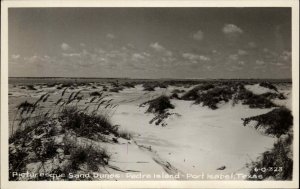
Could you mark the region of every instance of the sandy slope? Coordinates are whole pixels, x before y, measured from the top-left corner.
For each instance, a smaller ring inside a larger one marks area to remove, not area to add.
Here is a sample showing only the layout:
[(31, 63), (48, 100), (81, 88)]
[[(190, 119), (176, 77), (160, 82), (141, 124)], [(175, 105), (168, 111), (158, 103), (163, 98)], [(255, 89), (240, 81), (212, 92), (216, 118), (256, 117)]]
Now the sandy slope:
[[(159, 174), (163, 173), (174, 174), (178, 173), (182, 175), (182, 179), (189, 173), (195, 174), (208, 173), (218, 174), (235, 173), (242, 173), (247, 174), (248, 170), (245, 165), (255, 159), (273, 145), (275, 139), (271, 137), (263, 135), (252, 128), (243, 126), (241, 118), (244, 118), (269, 112), (272, 109), (251, 109), (246, 106), (239, 104), (232, 106), (231, 102), (225, 104), (221, 104), (219, 109), (214, 110), (198, 105), (194, 105), (189, 101), (172, 100), (171, 103), (175, 105), (175, 109), (171, 111), (179, 114), (181, 116), (172, 116), (166, 120), (168, 125), (163, 127), (148, 123), (155, 115), (145, 113), (147, 107), (139, 107), (140, 104), (162, 94), (168, 94), (175, 88), (170, 86), (167, 90), (158, 88), (153, 92), (145, 92), (140, 84), (134, 88), (126, 89), (118, 93), (111, 93), (114, 103), (120, 104), (111, 119), (114, 124), (119, 124), (121, 129), (127, 130), (133, 134), (133, 139), (130, 141), (120, 139), (119, 144), (101, 143), (97, 144), (107, 149), (112, 154), (112, 160), (109, 167), (105, 170), (108, 173), (122, 174), (122, 178), (127, 173)], [(19, 90), (12, 90), (12, 98), (19, 100), (9, 103), (17, 104), (30, 94)], [(247, 89), (260, 94), (269, 91), (266, 89), (262, 89), (258, 86), (247, 86)], [(290, 107), (290, 97), (286, 100), (277, 102)], [(39, 98), (39, 92), (30, 93), (31, 98)], [(59, 93), (53, 89), (45, 89), (43, 92), (47, 91), (57, 95)], [(225, 166), (225, 170), (216, 170), (219, 168)], [(79, 106), (84, 106), (84, 102), (80, 102)], [(50, 101), (55, 101), (59, 98), (56, 97)], [(87, 93), (92, 90), (87, 89)], [(70, 91), (65, 95), (70, 95)], [(285, 89), (280, 92), (286, 92)]]
[[(275, 140), (271, 137), (265, 136), (253, 129), (248, 127), (243, 127), (241, 118), (253, 116), (265, 113), (272, 109), (249, 109), (248, 107), (239, 104), (232, 107), (231, 103), (223, 105), (218, 110), (213, 110), (193, 104), (187, 101), (171, 100), (175, 107), (173, 111), (178, 113), (182, 116), (170, 118), (166, 127), (156, 126), (149, 123), (153, 116), (152, 114), (145, 114), (145, 108), (139, 108), (138, 104), (144, 101), (141, 98), (134, 102), (121, 104), (113, 117), (114, 122), (118, 123), (123, 128), (135, 134), (134, 139), (138, 144), (150, 147), (154, 151), (163, 159), (184, 173), (191, 173), (198, 174), (202, 172), (209, 173), (220, 173), (219, 167), (226, 166), (226, 170), (220, 171), (223, 173), (247, 173), (246, 164), (255, 159), (263, 152), (272, 147)], [(149, 171), (144, 167), (139, 170), (147, 173)], [(127, 90), (126, 95), (131, 95)], [(123, 91), (118, 95), (122, 96)], [(132, 90), (135, 94), (138, 92)]]

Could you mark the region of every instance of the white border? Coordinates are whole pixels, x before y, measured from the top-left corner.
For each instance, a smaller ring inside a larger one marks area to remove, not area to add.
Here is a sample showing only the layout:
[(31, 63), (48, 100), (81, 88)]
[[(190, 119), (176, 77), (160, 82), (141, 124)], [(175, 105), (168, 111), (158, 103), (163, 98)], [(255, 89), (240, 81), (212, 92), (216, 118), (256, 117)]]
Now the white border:
[[(175, 0), (171, 1), (157, 0), (153, 1), (139, 0), (97, 1), (73, 1), (69, 0), (61, 1), (47, 1), (7, 0), (1, 2), (1, 187), (5, 189), (10, 188), (41, 188), (45, 189), (56, 188), (70, 188), (74, 189), (81, 188), (152, 188), (297, 188), (299, 184), (299, 100), (299, 11), (299, 4), (298, 0), (239, 0), (212, 0), (208, 1), (194, 0), (195, 1), (187, 0)], [(293, 101), (294, 127), (294, 158), (293, 181), (77, 181), (36, 181), (25, 181), (9, 182), (8, 177), (8, 98), (8, 7), (292, 7), (292, 65), (293, 87), (292, 95)]]

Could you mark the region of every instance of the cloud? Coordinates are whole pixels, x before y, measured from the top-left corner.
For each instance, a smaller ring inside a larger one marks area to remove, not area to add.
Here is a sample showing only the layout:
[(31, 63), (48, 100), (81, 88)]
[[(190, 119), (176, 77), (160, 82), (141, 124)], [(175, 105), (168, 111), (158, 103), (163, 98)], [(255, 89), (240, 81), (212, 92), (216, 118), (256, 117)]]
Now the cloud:
[(151, 42), (150, 47), (159, 52), (161, 52), (167, 49), (164, 48), (164, 47), (157, 42), (153, 43), (152, 44)]
[(163, 53), (165, 56), (173, 56), (173, 53), (172, 52), (168, 50), (157, 42), (153, 43), (152, 44), (151, 42), (150, 47), (153, 49), (157, 52)]
[(144, 56), (138, 53), (136, 53), (132, 54), (132, 57), (131, 57), (133, 61), (138, 61), (143, 60), (146, 58)]
[(106, 35), (106, 38), (111, 39), (115, 39), (117, 37), (113, 34), (109, 33)]
[(243, 30), (237, 26), (233, 24), (225, 24), (222, 30), (224, 34), (242, 34), (243, 32)]
[(65, 51), (69, 50), (72, 48), (66, 43), (62, 43), (61, 45), (61, 49)]
[(199, 55), (191, 53), (184, 53), (183, 52), (182, 57), (189, 60), (194, 63), (197, 63), (199, 61), (208, 61), (211, 59), (208, 57), (203, 55)]
[(193, 38), (196, 40), (201, 41), (204, 37), (204, 32), (203, 32), (200, 30), (198, 30), (194, 35), (193, 33)]

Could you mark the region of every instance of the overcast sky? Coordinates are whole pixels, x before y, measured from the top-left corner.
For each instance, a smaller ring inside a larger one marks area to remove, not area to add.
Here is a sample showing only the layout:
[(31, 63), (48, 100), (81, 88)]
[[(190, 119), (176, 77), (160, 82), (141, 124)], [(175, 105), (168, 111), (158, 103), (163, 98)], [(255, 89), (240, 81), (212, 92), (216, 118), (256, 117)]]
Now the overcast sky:
[(289, 8), (33, 8), (10, 8), (9, 13), (9, 76), (44, 77), (120, 77), (143, 78), (291, 78), (291, 13)]

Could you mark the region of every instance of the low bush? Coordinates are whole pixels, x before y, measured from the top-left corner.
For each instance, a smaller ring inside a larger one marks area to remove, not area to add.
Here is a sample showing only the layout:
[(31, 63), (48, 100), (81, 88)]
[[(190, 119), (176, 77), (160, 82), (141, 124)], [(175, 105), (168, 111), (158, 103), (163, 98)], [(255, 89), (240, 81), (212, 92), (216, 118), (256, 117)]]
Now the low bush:
[(254, 94), (251, 92), (243, 88), (242, 87), (235, 98), (235, 101), (239, 101), (238, 100), (242, 101), (242, 104), (247, 105), (249, 105), (250, 108), (268, 108), (274, 107), (278, 106), (276, 105), (267, 98), (266, 97), (262, 95), (258, 95)]
[(211, 84), (201, 84), (203, 85), (199, 85), (188, 91), (181, 97), (181, 99), (186, 100), (195, 100), (199, 98), (200, 97), (199, 92), (202, 91), (208, 90), (214, 88), (215, 86)]
[(274, 91), (278, 92), (278, 90), (274, 85), (269, 82), (268, 82), (265, 81), (258, 84), (262, 87), (264, 87), (272, 90), (276, 90)]
[(185, 90), (176, 89), (172, 90), (171, 94), (172, 93), (181, 93), (185, 92)]
[(121, 130), (117, 133), (119, 133), (119, 137), (129, 140), (132, 138), (131, 132), (130, 134), (129, 132), (125, 130)]
[(179, 93), (173, 93), (172, 95), (171, 93), (170, 99), (180, 99), (179, 95), (177, 94)]
[(245, 126), (251, 121), (257, 121), (257, 123), (254, 127), (257, 129), (262, 128), (266, 134), (273, 135), (278, 137), (282, 135), (282, 134), (286, 134), (291, 128), (293, 124), (293, 117), (291, 113), (291, 111), (286, 108), (282, 107), (273, 110), (265, 114), (260, 115), (242, 119), (243, 121), (243, 125)]
[[(293, 169), (293, 165), (292, 144), (292, 135), (288, 135), (286, 138), (282, 139), (282, 138), (277, 141), (274, 145), (272, 149), (267, 151), (263, 153), (261, 157), (259, 157), (257, 161), (250, 164), (250, 174), (251, 178), (248, 180), (259, 180), (272, 179), (277, 181), (282, 180), (292, 180)], [(260, 175), (263, 177), (261, 178), (257, 178), (253, 176), (255, 175)]]
[(275, 98), (283, 100), (287, 98), (281, 93), (277, 94), (279, 93), (266, 92), (268, 93), (261, 94), (260, 96), (261, 96), (268, 99), (277, 99)]
[(144, 83), (143, 85), (144, 91), (155, 91), (155, 86), (150, 83)]
[(116, 92), (117, 93), (125, 88), (121, 86), (119, 87), (112, 88), (108, 91), (112, 92)]
[(103, 94), (97, 91), (93, 91), (95, 92), (91, 92), (90, 95), (91, 96), (101, 96)]
[(107, 165), (110, 158), (110, 155), (103, 149), (97, 148), (91, 145), (86, 145), (88, 146), (79, 146), (74, 148), (73, 146), (69, 146), (70, 152), (70, 156), (69, 160), (70, 162), (69, 167), (66, 168), (70, 171), (74, 171), (79, 170), (80, 166), (81, 165), (86, 164), (88, 169), (94, 171), (98, 171), (99, 167), (99, 166), (103, 166)]
[(103, 115), (99, 114), (88, 114), (84, 112), (80, 111), (75, 107), (67, 107), (62, 110), (62, 111), (59, 116), (59, 119), (63, 127), (67, 129), (72, 130), (78, 135), (83, 137), (92, 138), (99, 133), (106, 134), (107, 132), (111, 133), (115, 135), (118, 135), (118, 127), (112, 125), (107, 117)]
[(134, 83), (130, 82), (126, 82), (122, 85), (125, 87), (130, 88), (134, 88), (135, 87)]
[(164, 95), (161, 96), (152, 100), (146, 102), (141, 105), (149, 104), (149, 107), (146, 112), (152, 113), (156, 113), (160, 114), (164, 113), (167, 109), (174, 109), (174, 105), (172, 105), (168, 97)]
[(222, 101), (228, 102), (232, 97), (234, 93), (234, 91), (229, 87), (219, 87), (211, 88), (207, 87), (204, 89), (208, 90), (199, 94), (199, 97), (195, 100), (195, 104), (200, 104), (201, 102), (203, 106), (207, 106), (212, 109), (218, 109), (217, 104)]
[(68, 87), (73, 87), (73, 83), (69, 82), (70, 83), (64, 83), (60, 86), (63, 88)]
[(27, 89), (30, 90), (38, 90), (32, 85), (27, 85)]

